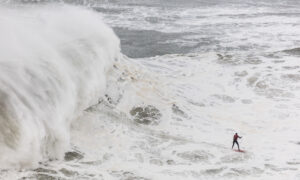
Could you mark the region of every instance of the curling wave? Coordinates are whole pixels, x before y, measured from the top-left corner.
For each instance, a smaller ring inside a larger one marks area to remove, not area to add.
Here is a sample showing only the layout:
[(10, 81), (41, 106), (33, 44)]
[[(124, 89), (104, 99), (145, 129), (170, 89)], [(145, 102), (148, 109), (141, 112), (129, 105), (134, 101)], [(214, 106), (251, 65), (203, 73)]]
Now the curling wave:
[(111, 29), (103, 23), (98, 14), (86, 9), (70, 6), (47, 5), (35, 7), (0, 7), (0, 127), (0, 168), (17, 167), (28, 167), (36, 165), (38, 161), (46, 158), (57, 159), (62, 157), (69, 144), (69, 128), (71, 121), (79, 115), (84, 109), (97, 102), (98, 98), (103, 95), (106, 85), (106, 74), (111, 67), (114, 60), (120, 56), (119, 40)]

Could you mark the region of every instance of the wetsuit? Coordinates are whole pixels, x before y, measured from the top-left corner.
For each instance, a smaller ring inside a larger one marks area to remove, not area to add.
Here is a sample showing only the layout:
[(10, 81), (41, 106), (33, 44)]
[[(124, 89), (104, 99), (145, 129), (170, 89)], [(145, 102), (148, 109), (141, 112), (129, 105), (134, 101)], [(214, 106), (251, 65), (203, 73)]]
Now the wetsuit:
[(233, 149), (235, 142), (237, 144), (238, 148), (239, 151), (240, 149), (239, 148), (239, 144), (237, 140), (238, 138), (242, 138), (240, 137), (236, 134), (235, 134), (233, 138), (233, 143), (232, 147)]

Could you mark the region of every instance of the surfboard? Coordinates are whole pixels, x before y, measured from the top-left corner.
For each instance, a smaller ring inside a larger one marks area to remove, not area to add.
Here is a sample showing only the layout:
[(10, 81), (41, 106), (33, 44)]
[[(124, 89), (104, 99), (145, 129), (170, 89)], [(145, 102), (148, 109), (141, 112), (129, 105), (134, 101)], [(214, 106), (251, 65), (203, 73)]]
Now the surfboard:
[(245, 151), (243, 150), (235, 150), (233, 151), (238, 152), (245, 153)]

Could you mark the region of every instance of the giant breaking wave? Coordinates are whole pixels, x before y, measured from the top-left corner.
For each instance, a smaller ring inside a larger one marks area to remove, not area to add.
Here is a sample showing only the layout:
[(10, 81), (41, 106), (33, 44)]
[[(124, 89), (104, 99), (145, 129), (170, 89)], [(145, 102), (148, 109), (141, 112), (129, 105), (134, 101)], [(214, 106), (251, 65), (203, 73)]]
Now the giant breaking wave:
[(48, 6), (22, 7), (0, 7), (0, 127), (0, 168), (19, 167), (31, 167), (44, 159), (58, 159), (62, 157), (69, 144), (69, 128), (71, 121), (77, 117), (84, 109), (97, 102), (98, 98), (103, 95), (106, 85), (106, 74), (111, 67), (114, 60), (119, 57), (119, 40), (111, 29), (103, 23), (98, 14), (89, 10), (71, 6)]

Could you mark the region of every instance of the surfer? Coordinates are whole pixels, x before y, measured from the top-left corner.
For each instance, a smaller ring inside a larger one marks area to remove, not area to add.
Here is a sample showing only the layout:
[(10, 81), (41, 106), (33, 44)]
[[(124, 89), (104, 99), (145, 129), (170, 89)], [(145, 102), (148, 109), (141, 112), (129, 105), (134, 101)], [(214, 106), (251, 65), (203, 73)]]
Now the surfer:
[(237, 144), (238, 148), (239, 152), (240, 151), (239, 144), (237, 140), (239, 138), (243, 138), (239, 136), (238, 135), (236, 132), (233, 138), (233, 142), (232, 149), (233, 149), (235, 142)]

